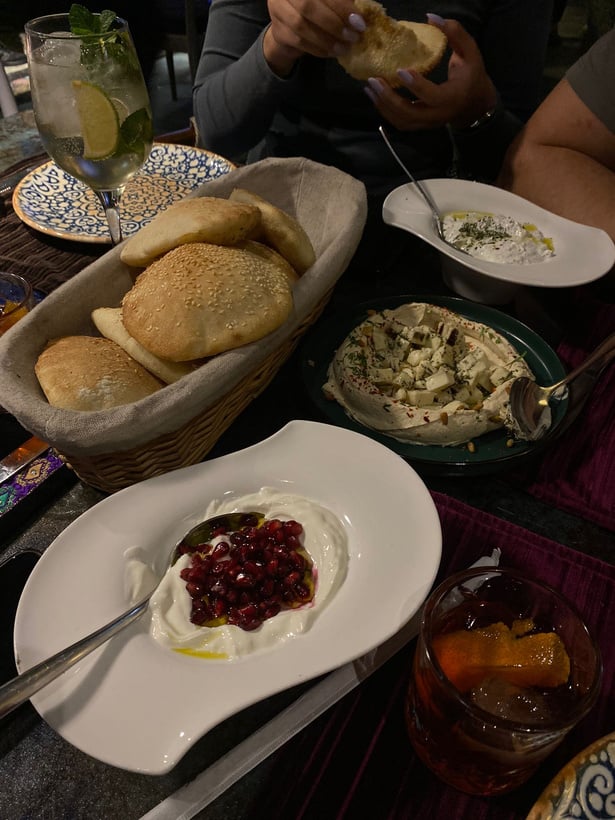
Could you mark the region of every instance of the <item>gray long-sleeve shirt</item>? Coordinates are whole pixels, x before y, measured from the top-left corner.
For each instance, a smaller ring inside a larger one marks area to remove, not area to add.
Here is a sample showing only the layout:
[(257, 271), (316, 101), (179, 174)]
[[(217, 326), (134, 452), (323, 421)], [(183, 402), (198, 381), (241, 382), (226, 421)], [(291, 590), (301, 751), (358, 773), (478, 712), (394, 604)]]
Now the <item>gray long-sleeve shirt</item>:
[[(262, 36), (269, 21), (266, 0), (213, 0), (194, 92), (194, 111), (201, 145), (229, 157), (247, 154), (248, 161), (267, 156), (306, 156), (323, 163), (334, 165), (364, 181), (370, 193), (381, 195), (402, 182), (400, 171), (376, 132), (381, 118), (363, 91), (363, 84), (348, 76), (335, 59), (301, 58), (289, 78), (280, 78), (271, 71), (262, 54)], [(459, 20), (476, 39), (482, 51), (488, 71), (497, 88), (505, 111), (485, 128), (458, 134), (455, 140), (470, 174), (484, 178), (495, 177), (506, 145), (540, 100), (542, 72), (551, 18), (551, 0), (440, 0), (436, 2), (393, 0), (384, 4), (390, 16), (424, 22), (428, 11)], [(452, 161), (452, 142), (447, 128), (402, 133), (390, 128), (397, 148), (415, 175), (422, 177), (447, 175)], [(447, 76), (446, 58), (429, 78), (440, 82)]]
[(609, 129), (615, 133), (615, 56), (615, 28), (605, 34), (568, 70), (566, 77), (575, 92), (592, 111)]

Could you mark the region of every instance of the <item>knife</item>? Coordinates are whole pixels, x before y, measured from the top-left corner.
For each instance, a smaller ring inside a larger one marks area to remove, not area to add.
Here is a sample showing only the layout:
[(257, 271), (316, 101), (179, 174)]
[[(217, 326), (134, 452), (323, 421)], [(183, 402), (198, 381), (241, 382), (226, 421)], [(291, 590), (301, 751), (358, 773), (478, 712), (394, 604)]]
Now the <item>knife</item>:
[[(39, 155), (30, 162), (17, 164), (0, 175), (0, 198), (4, 198), (12, 194), (19, 182), (31, 172), (41, 165), (46, 160), (48, 160), (48, 156), (46, 155)], [(12, 168), (16, 168), (13, 172)]]
[(33, 436), (14, 450), (7, 456), (0, 460), (0, 483), (4, 482), (30, 463), (38, 456), (50, 449), (50, 445), (37, 437)]

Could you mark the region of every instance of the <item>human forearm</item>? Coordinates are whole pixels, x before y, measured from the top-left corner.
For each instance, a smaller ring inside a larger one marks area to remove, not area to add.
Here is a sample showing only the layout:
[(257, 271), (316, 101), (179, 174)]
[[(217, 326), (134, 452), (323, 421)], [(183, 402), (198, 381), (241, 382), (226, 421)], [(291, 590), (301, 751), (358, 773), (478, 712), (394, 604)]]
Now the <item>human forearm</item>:
[(262, 54), (261, 38), (238, 60), (213, 73), (208, 73), (207, 62), (202, 60), (197, 74), (193, 99), (194, 111), (200, 143), (209, 149), (232, 157), (247, 151), (259, 142), (267, 131), (281, 100), (287, 92), (286, 87), (290, 83), (277, 77), (268, 66)]
[(521, 139), (512, 148), (499, 181), (502, 186), (523, 197), (555, 213), (578, 222), (604, 229), (615, 241), (615, 173), (593, 158), (572, 149), (548, 145), (536, 145), (528, 146)]

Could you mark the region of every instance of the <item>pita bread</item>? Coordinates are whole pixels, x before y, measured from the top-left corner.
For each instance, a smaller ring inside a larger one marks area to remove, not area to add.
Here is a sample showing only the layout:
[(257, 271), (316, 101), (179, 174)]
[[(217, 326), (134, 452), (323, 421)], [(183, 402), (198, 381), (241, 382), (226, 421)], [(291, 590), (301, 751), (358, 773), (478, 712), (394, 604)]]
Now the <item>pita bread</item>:
[(252, 205), (259, 208), (261, 215), (261, 225), (260, 234), (255, 237), (276, 250), (287, 260), (299, 275), (303, 274), (315, 261), (316, 257), (312, 244), (306, 232), (296, 219), (284, 211), (252, 192), (236, 187), (229, 196), (230, 201)]
[(271, 247), (255, 240), (246, 240), (245, 242), (239, 243), (237, 247), (241, 247), (263, 259), (279, 267), (286, 275), (291, 285), (294, 285), (300, 278), (296, 271), (284, 257)]
[(122, 321), (122, 313), (121, 308), (106, 308), (96, 308), (91, 314), (93, 322), (103, 336), (115, 342), (135, 360), (162, 381), (168, 384), (172, 383), (196, 369), (194, 364), (171, 362), (156, 356), (146, 349), (126, 331)]
[(292, 290), (286, 274), (276, 265), (243, 248), (191, 242), (174, 249), (143, 271), (122, 301), (122, 317), (125, 328), (143, 347), (162, 358), (178, 362), (204, 358), (258, 340), (280, 326), (289, 316), (293, 308)]
[(393, 88), (403, 85), (397, 75), (397, 69), (410, 68), (421, 74), (426, 74), (433, 70), (443, 57), (447, 46), (447, 38), (438, 27), (428, 24), (394, 20), (388, 16), (383, 6), (373, 0), (355, 0), (355, 6), (366, 22), (367, 28), (356, 43), (352, 44), (345, 54), (337, 58), (342, 67), (354, 78), (365, 81), (372, 77), (383, 77)]
[(168, 251), (182, 244), (194, 242), (204, 242), (222, 245), (231, 245), (255, 235), (260, 227), (260, 211), (256, 206), (216, 197), (194, 197), (173, 203), (126, 241), (120, 255), (121, 260), (130, 266), (145, 267)]
[(137, 401), (157, 391), (164, 385), (129, 356), (119, 345), (108, 339), (86, 336), (67, 336), (49, 343), (37, 359), (35, 372), (44, 393), (50, 404), (60, 408), (84, 411), (102, 410)]

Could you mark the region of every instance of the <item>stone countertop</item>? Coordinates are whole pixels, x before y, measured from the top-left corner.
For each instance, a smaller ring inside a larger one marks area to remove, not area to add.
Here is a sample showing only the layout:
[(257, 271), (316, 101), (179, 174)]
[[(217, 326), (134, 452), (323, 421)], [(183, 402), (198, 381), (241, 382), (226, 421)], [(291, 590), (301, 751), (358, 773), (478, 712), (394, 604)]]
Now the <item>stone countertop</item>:
[(39, 155), (44, 150), (36, 127), (33, 110), (25, 110), (8, 117), (0, 118), (0, 174), (12, 166), (29, 158)]

